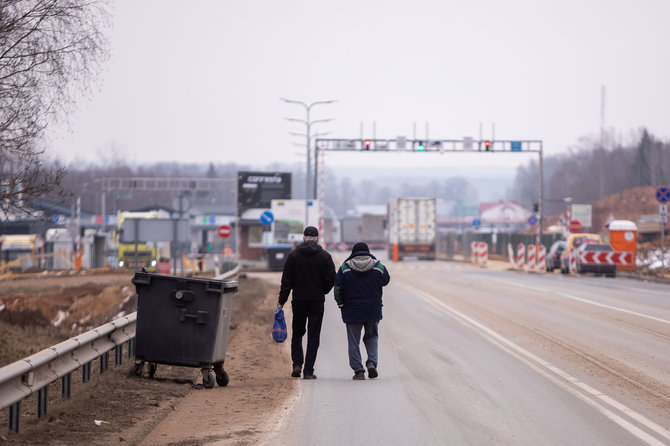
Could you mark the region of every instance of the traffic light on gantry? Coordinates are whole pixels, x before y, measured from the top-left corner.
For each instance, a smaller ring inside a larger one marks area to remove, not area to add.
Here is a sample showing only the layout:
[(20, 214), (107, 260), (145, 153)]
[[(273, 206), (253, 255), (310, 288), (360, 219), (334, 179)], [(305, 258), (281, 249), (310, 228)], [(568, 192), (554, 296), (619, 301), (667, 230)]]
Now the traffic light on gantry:
[(364, 143), (364, 150), (370, 150), (371, 142), (371, 140), (365, 140)]
[(484, 142), (485, 148), (486, 151), (490, 151), (492, 149), (491, 146), (491, 141), (487, 140)]
[(425, 150), (425, 145), (423, 141), (417, 141), (417, 151), (421, 152)]

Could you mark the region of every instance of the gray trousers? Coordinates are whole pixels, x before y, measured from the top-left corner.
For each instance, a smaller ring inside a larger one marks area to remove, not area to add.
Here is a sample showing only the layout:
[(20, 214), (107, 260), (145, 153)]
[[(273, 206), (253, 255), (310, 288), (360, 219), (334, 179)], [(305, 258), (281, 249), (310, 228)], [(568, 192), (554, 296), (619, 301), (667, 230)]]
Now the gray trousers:
[(365, 369), (362, 362), (360, 350), (360, 344), (361, 332), (364, 328), (363, 342), (365, 346), (367, 355), (366, 365), (372, 362), (376, 368), (378, 361), (378, 327), (379, 321), (373, 321), (362, 323), (346, 323), (347, 330), (348, 346), (349, 362), (350, 366), (355, 372), (364, 371)]

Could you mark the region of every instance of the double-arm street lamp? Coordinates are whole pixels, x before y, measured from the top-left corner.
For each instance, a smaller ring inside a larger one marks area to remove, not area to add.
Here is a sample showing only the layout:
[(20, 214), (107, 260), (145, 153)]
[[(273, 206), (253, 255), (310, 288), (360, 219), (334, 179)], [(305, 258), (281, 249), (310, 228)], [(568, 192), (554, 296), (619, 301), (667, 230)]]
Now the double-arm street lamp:
[[(305, 108), (306, 114), (306, 119), (285, 118), (289, 121), (303, 123), (306, 127), (306, 132), (304, 135), (306, 139), (306, 186), (305, 197), (306, 201), (305, 206), (305, 226), (308, 226), (308, 214), (310, 194), (311, 189), (310, 186), (311, 181), (310, 176), (310, 171), (311, 159), (310, 155), (311, 133), (311, 126), (318, 123), (330, 122), (333, 119), (324, 119), (310, 120), (310, 111), (313, 106), (321, 104), (328, 104), (336, 102), (336, 100), (318, 101), (308, 104), (304, 102), (283, 98), (279, 98), (283, 101), (288, 103), (301, 105)], [(303, 136), (302, 134), (298, 134), (296, 135)]]

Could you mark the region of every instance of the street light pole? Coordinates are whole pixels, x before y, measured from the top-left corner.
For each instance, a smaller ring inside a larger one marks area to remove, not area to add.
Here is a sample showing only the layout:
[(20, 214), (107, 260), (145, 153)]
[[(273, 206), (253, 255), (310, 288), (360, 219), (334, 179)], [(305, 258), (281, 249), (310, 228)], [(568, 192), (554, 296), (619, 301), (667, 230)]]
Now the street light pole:
[(336, 102), (336, 100), (318, 101), (308, 104), (304, 102), (283, 98), (279, 98), (284, 102), (301, 105), (305, 108), (306, 114), (306, 119), (302, 120), (293, 118), (285, 118), (288, 120), (294, 122), (300, 122), (305, 124), (306, 128), (306, 171), (305, 210), (305, 226), (308, 226), (309, 203), (310, 195), (310, 167), (311, 163), (310, 148), (311, 138), (310, 131), (313, 124), (331, 121), (331, 119), (323, 119), (311, 121), (310, 118), (310, 111), (313, 106), (321, 104), (328, 104)]

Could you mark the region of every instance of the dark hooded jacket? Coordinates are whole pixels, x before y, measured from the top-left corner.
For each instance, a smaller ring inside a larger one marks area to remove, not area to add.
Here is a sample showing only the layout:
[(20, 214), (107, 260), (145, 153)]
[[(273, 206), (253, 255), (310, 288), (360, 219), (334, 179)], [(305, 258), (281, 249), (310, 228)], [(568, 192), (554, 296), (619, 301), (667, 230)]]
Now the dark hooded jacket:
[(335, 299), (342, 312), (342, 318), (345, 323), (359, 323), (377, 321), (382, 320), (382, 287), (388, 284), (391, 276), (385, 266), (370, 253), (365, 251), (354, 253), (342, 264), (337, 273), (335, 280), (334, 291)]
[(285, 304), (291, 291), (293, 300), (300, 300), (325, 301), (325, 296), (333, 287), (335, 275), (335, 267), (331, 255), (314, 241), (306, 241), (297, 246), (288, 256), (284, 266), (281, 282), (281, 286), (278, 300), (281, 305)]

